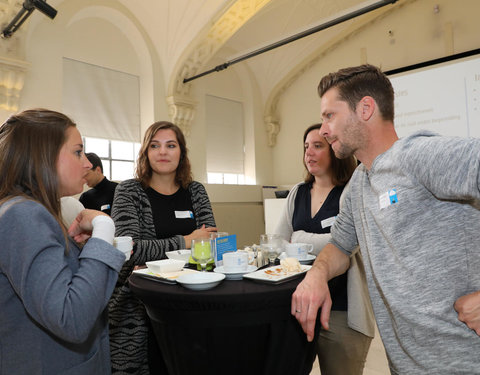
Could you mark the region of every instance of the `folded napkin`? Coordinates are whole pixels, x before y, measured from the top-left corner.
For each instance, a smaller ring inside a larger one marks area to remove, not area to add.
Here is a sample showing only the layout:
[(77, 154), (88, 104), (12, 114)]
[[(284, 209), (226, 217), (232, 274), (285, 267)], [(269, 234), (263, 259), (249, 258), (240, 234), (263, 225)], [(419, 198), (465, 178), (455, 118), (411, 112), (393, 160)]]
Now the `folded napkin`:
[(199, 272), (191, 269), (183, 269), (179, 271), (167, 272), (160, 273), (156, 273), (149, 271), (148, 273), (155, 276), (167, 279), (174, 280), (178, 278), (179, 276), (184, 274), (197, 272)]

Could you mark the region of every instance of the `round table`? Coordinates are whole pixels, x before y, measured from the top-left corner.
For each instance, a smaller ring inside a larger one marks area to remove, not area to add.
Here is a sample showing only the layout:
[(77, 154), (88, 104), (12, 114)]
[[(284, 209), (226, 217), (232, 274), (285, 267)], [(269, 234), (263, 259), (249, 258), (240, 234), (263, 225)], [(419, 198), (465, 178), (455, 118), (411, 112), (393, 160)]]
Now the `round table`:
[(299, 278), (275, 285), (245, 280), (232, 281), (227, 279), (214, 288), (206, 291), (192, 291), (177, 284), (171, 285), (147, 279), (132, 273), (129, 279), (130, 289), (144, 303), (165, 363), (170, 375), (214, 374), (269, 375), (309, 375), (316, 355), (315, 347), (319, 326), (317, 321), (314, 341), (309, 343), (299, 323), (290, 313), (291, 296), (301, 279)]

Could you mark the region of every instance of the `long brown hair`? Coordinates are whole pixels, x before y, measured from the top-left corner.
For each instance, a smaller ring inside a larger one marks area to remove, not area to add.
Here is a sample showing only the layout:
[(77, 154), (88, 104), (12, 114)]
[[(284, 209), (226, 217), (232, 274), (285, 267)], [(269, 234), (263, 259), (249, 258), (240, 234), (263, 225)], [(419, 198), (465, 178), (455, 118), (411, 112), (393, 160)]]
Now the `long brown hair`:
[(188, 152), (184, 135), (180, 128), (171, 122), (163, 121), (152, 123), (145, 133), (137, 161), (136, 172), (136, 177), (143, 187), (148, 187), (152, 176), (152, 169), (148, 157), (148, 150), (151, 141), (155, 135), (160, 130), (171, 129), (175, 134), (181, 151), (179, 164), (176, 170), (175, 181), (178, 185), (186, 189), (193, 180), (190, 162), (188, 158)]
[(66, 140), (66, 129), (76, 126), (71, 119), (61, 113), (44, 109), (31, 109), (12, 116), (0, 127), (0, 204), (11, 198), (19, 196), (39, 202), (56, 218), (65, 234), (65, 227), (61, 218), (61, 209), (59, 191), (59, 180), (56, 167), (60, 150)]
[[(332, 183), (336, 186), (344, 186), (348, 182), (352, 175), (357, 165), (356, 157), (352, 156), (348, 157), (344, 159), (338, 159), (335, 155), (331, 146), (329, 144), (329, 152), (331, 161), (332, 179)], [(314, 124), (307, 128), (304, 133), (303, 140), (303, 145), (305, 145), (306, 138), (311, 131), (319, 131), (322, 125), (321, 123), (317, 123), (319, 124)], [(306, 170), (305, 182), (310, 183), (314, 182), (315, 178), (309, 171), (305, 163), (305, 148), (304, 146), (303, 159), (303, 164)]]

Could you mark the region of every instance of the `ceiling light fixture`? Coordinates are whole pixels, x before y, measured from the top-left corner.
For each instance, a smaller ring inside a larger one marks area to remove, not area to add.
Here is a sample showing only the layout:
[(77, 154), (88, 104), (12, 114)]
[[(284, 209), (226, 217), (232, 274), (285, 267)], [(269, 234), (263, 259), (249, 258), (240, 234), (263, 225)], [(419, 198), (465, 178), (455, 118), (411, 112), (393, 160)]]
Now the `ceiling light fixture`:
[(18, 13), (8, 25), (2, 30), (1, 37), (6, 38), (11, 37), (14, 32), (20, 27), (36, 8), (45, 15), (52, 19), (56, 16), (57, 12), (54, 8), (47, 4), (46, 0), (26, 0), (22, 5), (22, 7)]

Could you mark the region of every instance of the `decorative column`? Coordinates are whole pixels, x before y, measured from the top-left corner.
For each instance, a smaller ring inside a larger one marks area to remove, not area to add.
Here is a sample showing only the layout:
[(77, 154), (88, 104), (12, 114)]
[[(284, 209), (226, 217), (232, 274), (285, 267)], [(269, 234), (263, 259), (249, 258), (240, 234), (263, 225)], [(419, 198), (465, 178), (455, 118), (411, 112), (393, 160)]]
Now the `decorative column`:
[[(21, 92), (23, 88), (27, 71), (31, 65), (24, 61), (24, 40), (26, 29), (28, 25), (23, 25), (12, 37), (0, 39), (0, 110), (7, 112), (14, 112), (18, 111)], [(22, 7), (22, 0), (0, 0), (0, 24), (4, 27), (9, 23)]]
[(191, 124), (195, 113), (195, 109), (196, 103), (192, 100), (185, 97), (173, 96), (166, 97), (169, 110), (169, 116), (172, 122), (181, 128), (185, 136), (189, 136), (190, 134)]
[(13, 112), (18, 111), (20, 95), (24, 85), (26, 73), (29, 67), (29, 63), (0, 56), (0, 109)]
[(276, 138), (280, 130), (280, 125), (279, 121), (276, 117), (268, 115), (270, 116), (264, 116), (264, 122), (265, 122), (268, 140), (268, 145), (273, 148), (276, 144)]

